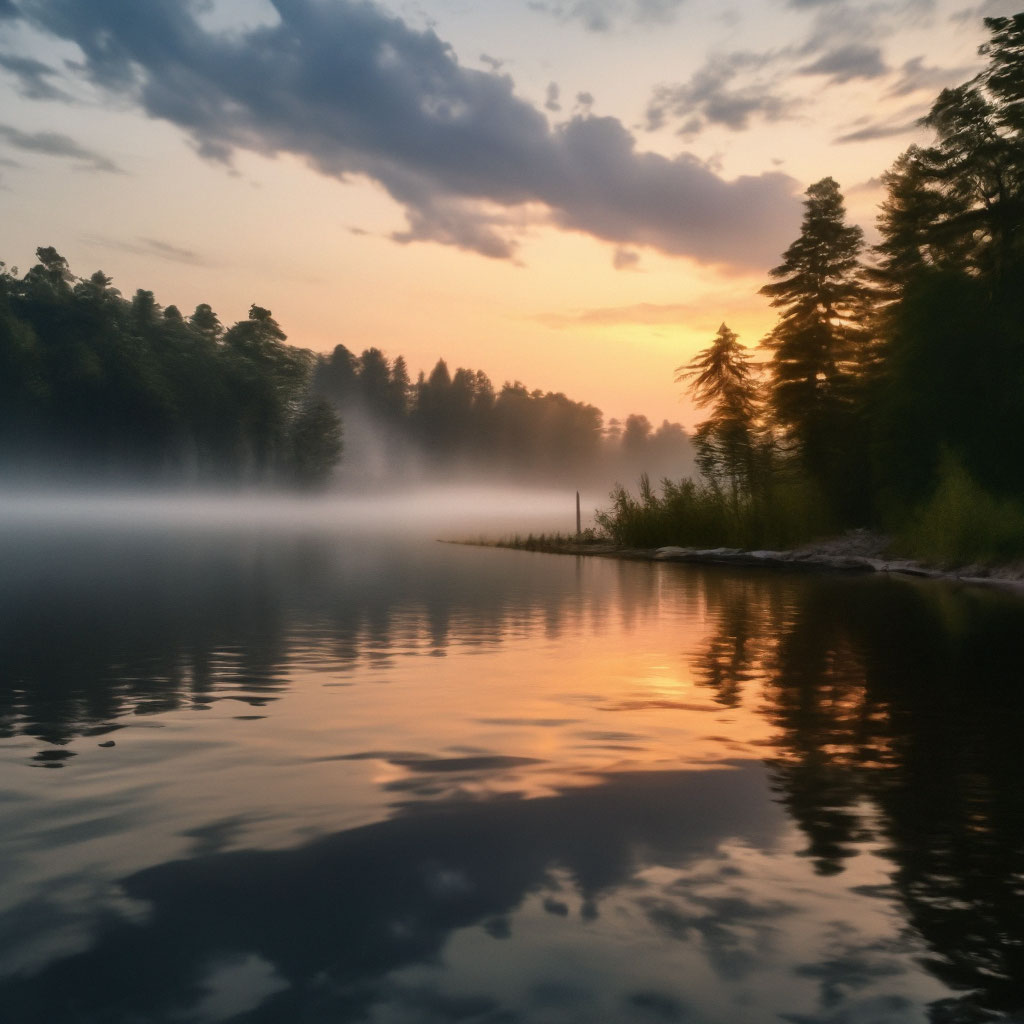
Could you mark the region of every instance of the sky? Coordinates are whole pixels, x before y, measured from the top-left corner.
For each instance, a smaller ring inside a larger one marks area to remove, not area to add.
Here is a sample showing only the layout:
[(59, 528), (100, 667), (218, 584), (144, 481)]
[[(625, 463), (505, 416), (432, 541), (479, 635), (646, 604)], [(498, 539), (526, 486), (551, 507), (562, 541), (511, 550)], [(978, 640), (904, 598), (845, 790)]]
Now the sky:
[(1013, 14), (1018, 3), (943, 0), (413, 0), (0, 0), (0, 261), (26, 270), (37, 246), (54, 245), (80, 277), (102, 268), (126, 296), (143, 287), (186, 313), (207, 301), (227, 325), (246, 316), (251, 302), (270, 308), (293, 344), (328, 353), (339, 343), (356, 353), (373, 345), (427, 373), (437, 360), (486, 371), (496, 385), (513, 380), (599, 406), (608, 419), (636, 412), (693, 426), (699, 419), (673, 372), (709, 343), (723, 320), (754, 348), (775, 320), (758, 289), (799, 231), (803, 191), (827, 175), (841, 183), (850, 218), (872, 239), (882, 173), (909, 144), (931, 139), (918, 123), (941, 88), (961, 83), (982, 68), (983, 17)]

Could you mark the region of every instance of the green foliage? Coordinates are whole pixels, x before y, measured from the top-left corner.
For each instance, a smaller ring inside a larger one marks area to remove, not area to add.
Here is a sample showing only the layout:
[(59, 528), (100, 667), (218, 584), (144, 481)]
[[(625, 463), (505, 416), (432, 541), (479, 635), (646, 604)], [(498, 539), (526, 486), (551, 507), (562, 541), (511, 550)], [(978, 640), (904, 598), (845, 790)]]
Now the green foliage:
[(127, 474), (159, 479), (286, 480), (307, 482), (323, 478), (340, 453), (333, 414), (307, 402), (314, 355), (286, 344), (283, 332), (266, 309), (253, 305), (248, 319), (225, 331), (209, 306), (201, 305), (187, 321), (173, 305), (161, 310), (152, 292), (141, 289), (127, 302), (100, 270), (83, 279), (74, 278), (64, 258), (51, 246), (37, 250), (38, 261), (22, 278), (0, 271), (0, 471), (39, 472), (40, 466), (58, 474), (102, 479)]
[(780, 311), (779, 320), (763, 344), (771, 351), (769, 405), (775, 422), (782, 427), (803, 472), (816, 481), (836, 509), (845, 514), (860, 513), (859, 500), (865, 482), (859, 448), (856, 443), (859, 396), (858, 389), (867, 344), (866, 317), (868, 295), (859, 261), (864, 241), (860, 227), (846, 225), (843, 198), (834, 179), (826, 178), (808, 187), (801, 234), (784, 253), (783, 262), (769, 273), (774, 280), (760, 289)]
[(1020, 502), (997, 498), (977, 484), (960, 461), (946, 454), (943, 458), (936, 487), (931, 497), (914, 511), (905, 524), (898, 538), (898, 549), (914, 557), (935, 563), (954, 566), (969, 563), (995, 563), (1024, 557), (1024, 506)]
[(711, 485), (690, 479), (662, 481), (662, 494), (656, 493), (647, 476), (641, 477), (638, 498), (619, 485), (611, 492), (612, 507), (597, 514), (597, 524), (620, 546), (635, 548), (649, 548), (673, 545), (692, 547), (783, 548), (827, 533), (834, 525), (814, 484), (805, 478), (779, 474), (764, 494), (742, 496), (737, 500)]
[(760, 414), (760, 389), (754, 377), (752, 364), (736, 334), (722, 323), (712, 344), (676, 370), (676, 381), (690, 381), (690, 389), (698, 408), (711, 407), (711, 415), (699, 425), (694, 437), (698, 465), (705, 479), (717, 488), (726, 483), (734, 500), (742, 493), (750, 493), (755, 489), (758, 465), (764, 454), (764, 440), (760, 435), (757, 422)]
[(607, 544), (607, 538), (599, 534), (592, 528), (587, 528), (579, 534), (545, 533), (535, 534), (529, 533), (525, 537), (518, 533), (498, 541), (492, 546), (548, 553), (579, 553), (587, 549)]
[(644, 415), (628, 416), (625, 430), (604, 430), (601, 410), (560, 393), (531, 390), (517, 380), (496, 389), (484, 372), (460, 366), (452, 372), (443, 359), (411, 385), (405, 360), (399, 355), (392, 363), (382, 351), (370, 348), (357, 357), (339, 344), (329, 356), (320, 358), (313, 374), (313, 393), (331, 403), (347, 423), (359, 426), (349, 430), (346, 460), (373, 472), (375, 463), (400, 465), (411, 449), (434, 474), (452, 468), (471, 469), (478, 475), (535, 480), (591, 480), (604, 472), (603, 483), (627, 465), (631, 473), (649, 462), (684, 467), (689, 460), (690, 443), (681, 425), (664, 422), (656, 430)]
[(330, 404), (322, 400), (314, 400), (307, 404), (299, 413), (292, 424), (289, 439), (290, 471), (296, 482), (302, 487), (318, 487), (326, 483), (336, 465), (341, 459), (343, 448), (342, 422)]
[(1013, 443), (1024, 417), (1024, 105), (1024, 14), (985, 20), (992, 39), (982, 50), (990, 64), (970, 82), (941, 92), (924, 122), (936, 132), (933, 146), (908, 150), (884, 178), (890, 192), (878, 223), (883, 239), (876, 249), (878, 278), (884, 282), (887, 307), (880, 323), (882, 339), (869, 410), (879, 507), (900, 514), (925, 502), (939, 468), (943, 449), (957, 452), (966, 474), (994, 496), (1019, 500), (1024, 493), (1024, 467)]

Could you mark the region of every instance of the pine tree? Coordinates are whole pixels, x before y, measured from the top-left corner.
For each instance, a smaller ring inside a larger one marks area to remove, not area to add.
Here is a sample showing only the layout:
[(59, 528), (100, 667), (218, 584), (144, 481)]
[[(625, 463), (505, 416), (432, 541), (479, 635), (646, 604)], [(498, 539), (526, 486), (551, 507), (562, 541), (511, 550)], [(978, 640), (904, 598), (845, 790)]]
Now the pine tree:
[(805, 470), (825, 491), (839, 511), (848, 506), (852, 433), (855, 428), (856, 401), (867, 334), (864, 327), (869, 292), (864, 282), (860, 260), (864, 235), (859, 227), (846, 225), (843, 199), (838, 185), (830, 176), (808, 187), (801, 234), (784, 253), (783, 262), (769, 273), (776, 280), (760, 289), (780, 311), (780, 319), (763, 344), (772, 352), (768, 401), (775, 420), (785, 432), (791, 448)]
[(694, 356), (688, 364), (676, 368), (676, 382), (688, 381), (697, 408), (711, 408), (711, 416), (698, 426), (693, 438), (698, 466), (705, 477), (716, 487), (727, 479), (734, 499), (743, 491), (753, 491), (758, 444), (756, 423), (759, 411), (759, 389), (752, 364), (745, 347), (738, 342), (738, 336), (722, 323), (711, 345)]
[(987, 67), (967, 83), (941, 92), (923, 123), (936, 132), (932, 147), (908, 150), (885, 177), (890, 193), (879, 220), (878, 276), (887, 290), (876, 407), (872, 412), (879, 473), (893, 500), (909, 504), (922, 499), (931, 488), (944, 450), (955, 453), (974, 477), (996, 493), (1014, 493), (1024, 486), (1024, 468), (1006, 439), (1017, 434), (1024, 415), (1024, 204), (1024, 16), (985, 19), (992, 38), (980, 51), (989, 58)]

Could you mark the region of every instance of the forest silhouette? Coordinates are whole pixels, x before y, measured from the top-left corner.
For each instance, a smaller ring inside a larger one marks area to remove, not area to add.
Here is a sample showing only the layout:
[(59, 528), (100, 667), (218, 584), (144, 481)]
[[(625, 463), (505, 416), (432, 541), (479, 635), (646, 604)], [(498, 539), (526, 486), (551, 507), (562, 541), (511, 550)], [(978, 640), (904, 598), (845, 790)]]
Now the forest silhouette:
[(641, 471), (680, 474), (693, 465), (689, 441), (681, 425), (665, 421), (657, 430), (642, 413), (606, 423), (597, 407), (513, 382), (496, 389), (483, 371), (457, 368), (453, 375), (443, 359), (412, 382), (403, 356), (390, 359), (375, 346), (357, 356), (340, 344), (326, 357), (290, 345), (270, 310), (253, 304), (246, 319), (226, 328), (207, 303), (185, 317), (176, 306), (159, 307), (152, 292), (142, 289), (126, 300), (102, 271), (78, 279), (54, 247), (40, 247), (36, 263), (22, 276), (0, 267), (0, 470), (6, 477), (106, 483), (122, 481), (324, 485), (336, 474), (342, 482), (441, 477), (457, 472), (479, 478), (542, 482), (571, 476), (575, 484), (624, 478)]
[(844, 527), (874, 525), (895, 531), (912, 552), (940, 560), (1007, 558), (1024, 551), (1024, 467), (1015, 444), (1024, 412), (1024, 15), (984, 19), (991, 40), (980, 49), (988, 66), (965, 84), (941, 92), (923, 123), (936, 135), (933, 146), (909, 148), (881, 178), (888, 193), (878, 216), (879, 244), (866, 249), (861, 228), (846, 223), (843, 196), (829, 176), (807, 188), (802, 230), (761, 290), (780, 315), (761, 346), (767, 358), (759, 365), (724, 322), (710, 345), (676, 372), (708, 414), (693, 436), (703, 481), (666, 482), (660, 495), (643, 479), (638, 500), (620, 487), (604, 526), (622, 543), (647, 546), (669, 543), (783, 545)]

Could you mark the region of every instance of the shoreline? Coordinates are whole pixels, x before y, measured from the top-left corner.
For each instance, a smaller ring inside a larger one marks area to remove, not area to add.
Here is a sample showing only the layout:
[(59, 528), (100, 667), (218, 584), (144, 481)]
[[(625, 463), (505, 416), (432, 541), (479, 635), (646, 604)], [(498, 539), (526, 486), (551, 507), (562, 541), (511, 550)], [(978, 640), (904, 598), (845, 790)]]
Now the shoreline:
[[(622, 548), (609, 541), (576, 541), (570, 538), (541, 538), (537, 541), (449, 541), (454, 543), (560, 555), (593, 556), (625, 560), (813, 572), (857, 574), (886, 574), (975, 585), (999, 586), (1024, 591), (1024, 565), (968, 565), (957, 568), (931, 566), (909, 559), (889, 557), (879, 554), (877, 549), (885, 544), (881, 539), (855, 530), (854, 534), (790, 550), (749, 550), (723, 547), (699, 548), (668, 545), (654, 548)], [(871, 553), (860, 553), (866, 547)]]

